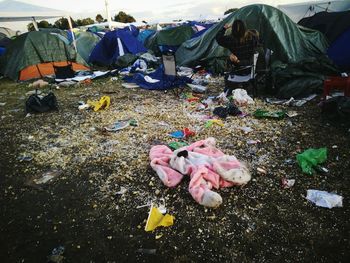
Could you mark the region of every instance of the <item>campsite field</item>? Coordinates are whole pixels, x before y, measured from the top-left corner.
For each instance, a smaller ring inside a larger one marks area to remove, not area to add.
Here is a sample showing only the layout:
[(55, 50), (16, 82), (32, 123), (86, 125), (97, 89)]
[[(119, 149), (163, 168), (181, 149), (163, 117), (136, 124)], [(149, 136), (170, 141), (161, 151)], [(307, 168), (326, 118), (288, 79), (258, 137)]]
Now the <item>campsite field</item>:
[[(0, 80), (0, 102), (6, 102), (5, 106), (0, 106), (0, 173), (0, 262), (46, 262), (54, 248), (64, 247), (63, 258), (56, 257), (54, 262), (269, 262), (348, 262), (350, 255), (349, 229), (350, 133), (347, 129), (334, 127), (323, 121), (315, 100), (300, 108), (287, 108), (298, 112), (298, 116), (281, 120), (258, 120), (250, 116), (244, 118), (234, 117), (226, 118), (224, 127), (204, 128), (204, 122), (200, 120), (194, 106), (172, 93), (125, 89), (117, 82), (105, 79), (86, 86), (55, 89), (61, 111), (25, 117), (24, 111), (25, 93), (31, 90), (27, 85)], [(152, 145), (170, 142), (169, 132), (188, 127), (197, 131), (196, 136), (189, 139), (190, 143), (211, 136), (216, 138), (219, 149), (249, 163), (253, 179), (245, 186), (220, 190), (224, 204), (217, 209), (207, 209), (197, 204), (188, 193), (188, 178), (174, 189), (166, 189), (149, 165), (148, 153)], [(295, 161), (296, 154), (308, 148), (328, 147), (328, 159), (324, 165), (330, 173), (310, 175), (303, 174)], [(165, 198), (168, 213), (175, 216), (174, 226), (158, 229), (151, 233), (143, 231), (149, 208), (137, 208), (152, 199), (158, 201)], [(344, 197), (343, 207), (330, 209), (317, 207), (305, 199), (307, 189), (316, 189), (336, 192)], [(105, 95), (111, 96), (111, 108), (97, 112), (78, 110), (78, 101), (90, 99), (96, 100)], [(104, 133), (101, 128), (125, 118), (136, 118), (139, 123), (139, 127), (130, 127), (116, 133)], [(250, 114), (258, 107), (272, 110), (283, 109), (283, 106), (271, 106), (258, 99), (256, 105), (241, 109)], [(53, 169), (60, 171), (54, 179), (39, 185), (35, 183), (46, 172)], [(281, 189), (281, 181), (283, 177), (296, 179), (296, 185), (290, 189)], [(222, 83), (217, 83), (210, 88), (209, 94), (218, 95), (222, 88)], [(254, 130), (247, 135), (238, 127), (250, 127)], [(248, 145), (247, 140), (261, 140), (260, 144)], [(266, 169), (267, 174), (258, 174), (257, 167)], [(124, 186), (127, 190), (122, 196), (116, 193)], [(32, 157), (30, 161), (20, 161), (20, 157)]]

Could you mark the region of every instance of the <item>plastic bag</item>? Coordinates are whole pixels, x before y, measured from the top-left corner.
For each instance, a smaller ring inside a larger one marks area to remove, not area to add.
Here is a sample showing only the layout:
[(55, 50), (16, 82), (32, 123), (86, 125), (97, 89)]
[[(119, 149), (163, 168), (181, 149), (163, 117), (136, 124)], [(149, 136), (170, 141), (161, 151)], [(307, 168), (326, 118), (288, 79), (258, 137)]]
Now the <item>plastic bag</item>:
[(342, 196), (324, 191), (314, 190), (307, 190), (307, 195), (306, 199), (314, 203), (318, 206), (328, 208), (338, 207), (342, 207), (342, 202), (343, 198)]
[(327, 148), (313, 149), (312, 148), (307, 150), (302, 153), (297, 155), (297, 161), (301, 168), (304, 173), (312, 175), (314, 171), (313, 168), (319, 164), (320, 164), (326, 161), (327, 157)]

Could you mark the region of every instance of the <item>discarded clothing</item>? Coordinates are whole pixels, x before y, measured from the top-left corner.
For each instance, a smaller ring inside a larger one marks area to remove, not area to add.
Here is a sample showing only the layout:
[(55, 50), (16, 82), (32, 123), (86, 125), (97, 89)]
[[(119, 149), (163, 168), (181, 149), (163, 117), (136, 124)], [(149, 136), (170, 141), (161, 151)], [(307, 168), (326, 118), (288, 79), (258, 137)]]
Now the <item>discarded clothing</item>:
[(35, 94), (31, 95), (27, 100), (25, 105), (26, 113), (41, 113), (51, 111), (58, 111), (58, 106), (57, 99), (54, 93), (50, 92), (47, 96), (43, 97), (38, 96), (40, 95)]
[(237, 106), (233, 104), (230, 104), (226, 107), (218, 107), (214, 109), (213, 114), (214, 114), (224, 119), (227, 118), (228, 115), (235, 116), (242, 114), (242, 113)]
[(170, 134), (171, 137), (179, 139), (188, 138), (186, 137), (194, 136), (195, 134), (195, 132), (190, 130), (189, 128), (184, 128), (184, 129), (180, 131), (176, 131)]
[(174, 187), (180, 183), (184, 175), (189, 175), (191, 179), (189, 186), (189, 191), (193, 198), (201, 205), (209, 207), (217, 207), (221, 205), (222, 201), (222, 197), (217, 193), (211, 190), (226, 187), (231, 187), (235, 185), (245, 185), (250, 181), (251, 177), (250, 173), (245, 164), (238, 161), (236, 157), (232, 156), (226, 155), (215, 147), (216, 142), (214, 138), (209, 138), (194, 143), (190, 145), (179, 149), (173, 152), (171, 149), (164, 145), (158, 145), (151, 148), (150, 152), (151, 166), (156, 172), (159, 177), (164, 184), (169, 187)]

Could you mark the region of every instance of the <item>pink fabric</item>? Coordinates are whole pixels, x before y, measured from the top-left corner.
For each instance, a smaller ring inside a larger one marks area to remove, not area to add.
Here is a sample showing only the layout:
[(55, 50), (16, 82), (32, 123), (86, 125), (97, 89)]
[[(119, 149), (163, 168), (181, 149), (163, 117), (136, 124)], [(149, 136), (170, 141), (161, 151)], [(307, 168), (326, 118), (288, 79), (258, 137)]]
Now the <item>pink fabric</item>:
[(222, 200), (220, 195), (211, 190), (226, 187), (231, 187), (235, 185), (242, 185), (247, 183), (250, 179), (250, 175), (246, 166), (238, 161), (235, 157), (226, 155), (215, 147), (215, 138), (207, 138), (209, 139), (199, 141), (187, 146), (172, 152), (167, 146), (161, 145), (152, 147), (150, 152), (151, 166), (157, 173), (159, 177), (166, 186), (173, 187), (180, 183), (184, 175), (189, 175), (191, 179), (189, 186), (189, 191), (193, 198), (200, 204), (210, 207), (215, 207), (221, 204)]

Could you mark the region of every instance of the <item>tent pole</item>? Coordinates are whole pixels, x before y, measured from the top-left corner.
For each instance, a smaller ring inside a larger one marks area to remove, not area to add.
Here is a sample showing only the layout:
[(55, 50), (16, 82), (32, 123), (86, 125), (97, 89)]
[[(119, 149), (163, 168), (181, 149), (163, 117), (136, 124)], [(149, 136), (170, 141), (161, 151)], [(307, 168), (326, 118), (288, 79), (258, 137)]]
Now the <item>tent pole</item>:
[(108, 0), (105, 0), (106, 14), (107, 16), (108, 26), (110, 30), (112, 29), (111, 22), (110, 10), (109, 9), (109, 4)]
[(32, 18), (34, 27), (36, 31), (39, 31), (38, 25), (34, 16)]
[(71, 18), (70, 16), (67, 16), (67, 18), (70, 30), (72, 35), (73, 41), (73, 45), (75, 49), (76, 53), (77, 51), (77, 49), (75, 37), (73, 30)]

